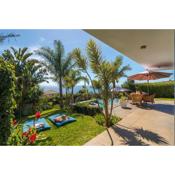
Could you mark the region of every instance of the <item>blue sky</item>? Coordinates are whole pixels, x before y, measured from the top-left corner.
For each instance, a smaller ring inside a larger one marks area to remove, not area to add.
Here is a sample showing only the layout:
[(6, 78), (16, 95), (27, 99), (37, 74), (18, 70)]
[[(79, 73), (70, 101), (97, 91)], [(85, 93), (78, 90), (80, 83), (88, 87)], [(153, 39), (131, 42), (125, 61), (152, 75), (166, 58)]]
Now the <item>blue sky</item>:
[[(52, 47), (53, 45), (53, 41), (56, 40), (61, 40), (65, 48), (65, 53), (67, 53), (78, 47), (79, 48), (85, 53), (86, 44), (89, 39), (94, 39), (102, 51), (103, 57), (108, 60), (112, 61), (114, 60), (116, 56), (121, 55), (123, 56), (123, 65), (127, 65), (129, 64), (131, 66), (132, 70), (127, 72), (127, 76), (132, 75), (145, 70), (144, 69), (140, 64), (139, 64), (117, 51), (112, 48), (99, 40), (90, 35), (84, 31), (80, 30), (72, 30), (68, 29), (66, 30), (62, 30), (58, 29), (60, 30), (0, 30), (0, 34), (5, 34), (13, 32), (14, 33), (22, 35), (19, 38), (7, 40), (0, 45), (0, 52), (1, 54), (3, 50), (8, 48), (12, 46), (17, 48), (22, 47), (28, 47), (31, 51), (36, 50), (42, 46), (47, 46)], [(126, 78), (121, 78), (118, 84), (122, 84), (125, 80), (126, 82)], [(158, 80), (159, 81), (164, 81), (168, 80), (173, 77), (171, 76), (170, 78)], [(55, 84), (51, 80), (49, 84)], [(38, 58), (38, 56), (34, 55), (33, 58)], [(44, 85), (48, 85), (45, 82)]]

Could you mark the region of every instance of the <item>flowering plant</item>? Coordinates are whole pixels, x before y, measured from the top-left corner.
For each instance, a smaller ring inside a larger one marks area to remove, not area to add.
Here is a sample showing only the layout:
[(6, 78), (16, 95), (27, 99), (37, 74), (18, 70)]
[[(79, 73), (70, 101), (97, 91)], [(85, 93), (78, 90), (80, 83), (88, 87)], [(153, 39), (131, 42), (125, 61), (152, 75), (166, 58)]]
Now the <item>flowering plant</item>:
[(35, 145), (36, 143), (36, 141), (41, 141), (47, 139), (47, 136), (45, 134), (41, 134), (37, 132), (37, 130), (35, 126), (35, 119), (39, 119), (41, 117), (41, 113), (40, 112), (36, 112), (35, 114), (34, 123), (33, 127), (30, 127), (27, 131), (22, 133), (21, 128), (22, 128), (22, 124), (18, 124), (21, 122), (16, 122), (18, 121), (14, 118), (16, 117), (11, 118), (11, 135), (8, 142), (9, 145)]
[(34, 144), (37, 138), (37, 135), (36, 128), (33, 127), (28, 130), (29, 131), (23, 132), (22, 137), (23, 143), (26, 143), (24, 144), (29, 145)]
[(39, 111), (35, 113), (36, 120), (37, 119), (39, 119), (41, 117), (41, 113)]
[(37, 139), (37, 134), (38, 136), (36, 128), (34, 127), (29, 128), (29, 130), (25, 132), (21, 133), (21, 127), (22, 127), (21, 125), (17, 123), (16, 119), (12, 119), (11, 122), (11, 133), (12, 133), (10, 138), (9, 139), (9, 145), (33, 145), (35, 144)]

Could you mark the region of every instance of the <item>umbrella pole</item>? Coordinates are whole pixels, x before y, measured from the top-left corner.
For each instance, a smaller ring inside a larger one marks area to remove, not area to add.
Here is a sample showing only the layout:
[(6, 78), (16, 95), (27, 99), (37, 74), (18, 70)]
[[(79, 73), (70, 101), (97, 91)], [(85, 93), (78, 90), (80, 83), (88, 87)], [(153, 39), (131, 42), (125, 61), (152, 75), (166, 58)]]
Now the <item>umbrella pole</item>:
[(147, 80), (147, 90), (149, 96), (149, 80)]

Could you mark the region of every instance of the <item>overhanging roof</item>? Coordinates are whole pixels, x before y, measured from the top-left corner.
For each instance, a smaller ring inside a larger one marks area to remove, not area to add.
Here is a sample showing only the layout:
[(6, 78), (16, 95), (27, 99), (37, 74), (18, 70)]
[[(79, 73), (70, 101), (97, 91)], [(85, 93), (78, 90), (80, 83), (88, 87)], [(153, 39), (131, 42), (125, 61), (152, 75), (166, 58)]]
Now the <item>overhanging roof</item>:
[(172, 30), (131, 30), (103, 29), (86, 29), (85, 31), (94, 36), (105, 43), (132, 59), (141, 64), (146, 68), (153, 69), (173, 69), (174, 51), (174, 31)]

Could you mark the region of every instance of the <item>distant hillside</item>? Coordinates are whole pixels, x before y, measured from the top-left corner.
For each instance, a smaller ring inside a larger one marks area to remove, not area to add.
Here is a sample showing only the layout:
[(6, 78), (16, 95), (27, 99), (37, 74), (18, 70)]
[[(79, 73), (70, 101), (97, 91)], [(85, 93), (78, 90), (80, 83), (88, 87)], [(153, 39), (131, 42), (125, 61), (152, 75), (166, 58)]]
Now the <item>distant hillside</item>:
[[(41, 88), (44, 92), (51, 91), (59, 93), (59, 87), (57, 86), (50, 85), (46, 86), (41, 86)], [(83, 87), (81, 86), (76, 86), (74, 89), (74, 93), (80, 92), (78, 91)], [(92, 87), (88, 86), (87, 87), (90, 92), (92, 92)], [(65, 90), (63, 87), (63, 94), (65, 94)]]
[(47, 90), (49, 91), (45, 91), (44, 94), (45, 95), (53, 95), (58, 93), (58, 92), (51, 90)]

